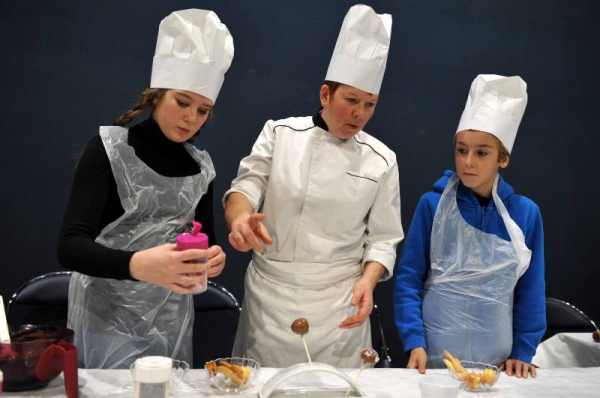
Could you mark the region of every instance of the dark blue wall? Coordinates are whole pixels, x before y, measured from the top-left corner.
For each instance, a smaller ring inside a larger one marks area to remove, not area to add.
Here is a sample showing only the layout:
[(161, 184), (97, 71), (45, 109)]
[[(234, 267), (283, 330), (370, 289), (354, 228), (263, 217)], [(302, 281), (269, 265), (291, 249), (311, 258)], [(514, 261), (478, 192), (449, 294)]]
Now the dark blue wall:
[[(247, 154), (266, 120), (311, 114), (318, 108), (318, 94), (343, 18), (353, 1), (225, 1), (28, 1), (6, 0), (0, 2), (0, 72), (3, 90), (0, 111), (1, 150), (0, 218), (1, 264), (0, 292), (6, 299), (22, 283), (35, 275), (60, 269), (54, 251), (75, 167), (74, 156), (97, 131), (99, 125), (111, 124), (136, 101), (140, 92), (149, 85), (151, 64), (159, 21), (173, 10), (193, 7), (213, 9), (228, 26), (235, 41), (236, 55), (216, 105), (215, 116), (197, 144), (210, 152), (217, 168), (216, 199), (218, 239), (229, 255), (227, 268), (217, 280), (242, 298), (242, 282), (249, 255), (235, 253), (228, 244), (219, 199), (235, 176), (240, 159)], [(392, 47), (378, 109), (366, 129), (396, 151), (400, 166), (403, 226), (407, 231), (418, 199), (447, 168), (454, 168), (451, 142), (472, 80), (478, 73), (519, 74), (529, 86), (529, 104), (516, 141), (509, 168), (503, 174), (516, 191), (532, 198), (541, 208), (545, 224), (547, 295), (569, 300), (600, 321), (598, 254), (600, 194), (595, 173), (599, 167), (598, 111), (599, 77), (600, 5), (598, 1), (531, 0), (477, 1), (365, 1), (379, 12), (388, 12), (394, 17)], [(380, 284), (376, 293), (395, 358), (400, 356), (400, 346), (394, 330), (391, 303), (392, 281)]]

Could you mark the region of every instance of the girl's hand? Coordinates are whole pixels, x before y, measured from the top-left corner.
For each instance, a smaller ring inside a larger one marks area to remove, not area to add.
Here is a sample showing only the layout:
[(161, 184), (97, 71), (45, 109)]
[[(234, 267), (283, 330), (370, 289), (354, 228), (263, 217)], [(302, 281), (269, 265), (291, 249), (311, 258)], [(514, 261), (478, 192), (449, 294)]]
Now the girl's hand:
[(208, 277), (211, 278), (215, 277), (221, 274), (225, 266), (226, 255), (220, 246), (215, 245), (208, 248)]
[(220, 273), (224, 265), (224, 255), (221, 250), (222, 257), (220, 257), (218, 252), (221, 248), (213, 249), (213, 258), (215, 258), (215, 262), (199, 263), (189, 263), (188, 261), (203, 257), (207, 257), (211, 258), (210, 250), (203, 250), (193, 249), (182, 251), (176, 251), (176, 244), (166, 244), (134, 253), (129, 263), (130, 275), (135, 279), (151, 283), (167, 288), (178, 294), (186, 294), (190, 293), (195, 285), (203, 280), (203, 276), (196, 275), (214, 265), (216, 269), (213, 273)]

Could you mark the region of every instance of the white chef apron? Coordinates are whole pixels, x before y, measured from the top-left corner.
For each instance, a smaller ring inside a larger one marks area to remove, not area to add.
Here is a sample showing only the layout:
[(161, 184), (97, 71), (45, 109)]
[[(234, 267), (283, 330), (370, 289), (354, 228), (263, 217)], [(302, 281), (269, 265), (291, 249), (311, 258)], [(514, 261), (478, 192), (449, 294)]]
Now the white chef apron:
[(306, 318), (309, 323), (309, 333), (304, 336), (312, 361), (325, 363), (342, 368), (360, 367), (362, 363), (360, 352), (363, 348), (371, 346), (371, 335), (369, 318), (359, 327), (351, 329), (340, 329), (339, 324), (346, 318), (356, 314), (358, 307), (350, 306), (354, 286), (362, 276), (362, 266), (353, 260), (330, 263), (296, 263), (267, 260), (260, 253), (255, 253), (246, 273), (245, 284), (245, 297), (232, 355), (256, 359), (262, 366), (273, 367), (284, 367), (303, 362), (308, 362), (301, 337), (292, 332), (291, 325), (296, 318)]

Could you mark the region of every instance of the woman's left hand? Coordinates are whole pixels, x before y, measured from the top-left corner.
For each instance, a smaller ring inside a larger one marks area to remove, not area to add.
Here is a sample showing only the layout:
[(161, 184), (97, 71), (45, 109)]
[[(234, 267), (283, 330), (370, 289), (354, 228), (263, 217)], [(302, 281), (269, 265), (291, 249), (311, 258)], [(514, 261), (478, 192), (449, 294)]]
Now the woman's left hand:
[(208, 277), (211, 278), (215, 277), (221, 274), (225, 266), (226, 255), (220, 246), (215, 245), (208, 248)]
[(528, 373), (531, 373), (532, 378), (536, 378), (536, 367), (528, 363), (513, 359), (509, 359), (504, 363), (499, 366), (500, 370), (505, 370), (506, 368), (506, 372), (510, 377), (514, 373), (517, 378), (528, 378)]
[(372, 312), (373, 306), (373, 295), (374, 285), (363, 277), (355, 285), (353, 289), (353, 296), (350, 303), (353, 306), (358, 306), (358, 310), (357, 314), (347, 318), (340, 323), (339, 327), (343, 329), (355, 328), (363, 324)]

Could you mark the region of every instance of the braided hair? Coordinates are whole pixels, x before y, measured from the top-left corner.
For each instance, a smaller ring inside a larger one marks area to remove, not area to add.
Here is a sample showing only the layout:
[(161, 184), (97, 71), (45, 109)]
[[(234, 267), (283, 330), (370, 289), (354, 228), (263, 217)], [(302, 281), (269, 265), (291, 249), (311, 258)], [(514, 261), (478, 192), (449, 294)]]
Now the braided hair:
[[(146, 109), (150, 108), (154, 109), (154, 108), (162, 98), (165, 93), (166, 93), (167, 89), (159, 88), (149, 88), (144, 90), (138, 102), (135, 106), (120, 117), (115, 124), (118, 126), (124, 126), (136, 117), (143, 113)], [(200, 133), (201, 129), (186, 141), (189, 143), (193, 143), (195, 139)], [(212, 109), (209, 113), (207, 120), (208, 121), (212, 115)]]
[(146, 109), (150, 108), (154, 108), (167, 90), (166, 89), (152, 88), (148, 88), (143, 91), (141, 96), (138, 102), (132, 109), (128, 111), (124, 114), (117, 120), (116, 125), (120, 126), (124, 126), (136, 117), (143, 113)]

